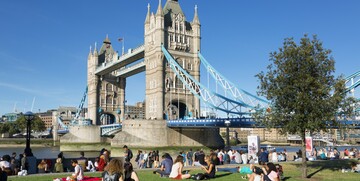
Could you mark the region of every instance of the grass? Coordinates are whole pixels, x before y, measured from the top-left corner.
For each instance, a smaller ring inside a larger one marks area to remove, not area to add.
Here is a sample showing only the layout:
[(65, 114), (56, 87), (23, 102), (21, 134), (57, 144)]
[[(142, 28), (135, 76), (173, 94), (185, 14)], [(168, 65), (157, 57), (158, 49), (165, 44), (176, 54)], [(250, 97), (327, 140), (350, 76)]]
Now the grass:
[[(343, 168), (349, 168), (350, 162), (353, 160), (338, 160), (334, 161), (324, 161), (308, 162), (308, 174), (309, 178), (305, 179), (301, 179), (301, 163), (280, 163), (283, 167), (285, 179), (283, 180), (292, 181), (301, 181), (305, 180), (312, 181), (332, 181), (336, 180), (351, 181), (358, 181), (360, 174), (358, 173), (342, 173), (341, 170)], [(63, 174), (59, 174), (35, 175), (31, 175), (23, 177), (17, 176), (8, 177), (8, 181), (51, 181), (55, 178), (65, 177), (70, 175), (70, 173)], [(141, 181), (162, 181), (169, 180), (171, 179), (161, 178), (159, 176), (152, 173), (152, 170), (146, 169), (144, 170), (137, 170), (138, 175)], [(216, 172), (216, 178), (211, 180), (222, 181), (233, 181), (242, 180), (240, 174), (234, 174), (223, 172)], [(91, 176), (100, 177), (101, 173), (90, 173), (88, 172), (84, 175)], [(190, 171), (191, 174), (202, 172), (200, 169), (195, 169)]]

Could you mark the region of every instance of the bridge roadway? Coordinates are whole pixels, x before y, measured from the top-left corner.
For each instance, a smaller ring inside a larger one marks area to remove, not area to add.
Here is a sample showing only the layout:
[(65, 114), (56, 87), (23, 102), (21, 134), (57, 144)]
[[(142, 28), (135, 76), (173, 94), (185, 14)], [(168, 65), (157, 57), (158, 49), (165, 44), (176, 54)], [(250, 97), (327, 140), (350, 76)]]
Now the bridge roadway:
[[(123, 68), (124, 67), (144, 58), (145, 47), (146, 46), (142, 45), (134, 49), (129, 49), (128, 53), (125, 54), (121, 56), (116, 60), (114, 60), (110, 62), (105, 62), (96, 69), (95, 74), (100, 76), (103, 75), (108, 74), (114, 71), (118, 71), (117, 76), (120, 76), (122, 71), (127, 71), (127, 75), (123, 75), (126, 76), (130, 76), (137, 73), (129, 73), (129, 69)], [(140, 72), (145, 70), (145, 63), (141, 62), (138, 66), (133, 65), (133, 68), (137, 68), (134, 71)]]
[[(228, 121), (230, 122), (229, 127), (232, 128), (264, 128), (266, 127), (262, 125), (258, 122), (257, 122), (252, 118), (214, 118), (212, 119), (194, 119), (172, 120), (167, 120), (167, 126), (170, 128), (174, 128), (178, 127), (185, 128), (216, 128), (227, 127), (226, 123), (224, 122)], [(122, 128), (122, 125), (117, 123), (117, 124), (104, 125), (100, 126), (102, 136), (110, 135), (118, 131)], [(345, 121), (340, 121), (341, 125), (347, 126), (351, 128), (358, 129), (360, 129), (360, 120), (349, 120)], [(333, 126), (329, 125), (329, 128), (338, 128), (337, 126)]]
[[(230, 122), (229, 127), (232, 128), (262, 128), (266, 127), (262, 125), (258, 122), (257, 122), (252, 118), (215, 118), (213, 119), (195, 119), (173, 120), (168, 120), (167, 122), (167, 126), (170, 127), (185, 127), (183, 128), (190, 127), (205, 127), (203, 128), (210, 127), (227, 127), (225, 121), (229, 121)], [(340, 121), (341, 125), (345, 125), (351, 127), (351, 128), (360, 129), (360, 120), (349, 120), (345, 121)], [(337, 126), (335, 126), (329, 125), (330, 128), (337, 128)]]

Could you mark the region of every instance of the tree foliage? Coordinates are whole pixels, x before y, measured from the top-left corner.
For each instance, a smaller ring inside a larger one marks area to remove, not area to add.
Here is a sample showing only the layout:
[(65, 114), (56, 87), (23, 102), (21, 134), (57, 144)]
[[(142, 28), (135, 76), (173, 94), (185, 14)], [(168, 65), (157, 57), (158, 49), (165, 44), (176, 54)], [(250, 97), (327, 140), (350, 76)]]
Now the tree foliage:
[[(14, 135), (12, 134), (24, 132), (26, 131), (27, 123), (24, 116), (20, 116), (15, 122), (10, 122), (0, 123), (0, 134), (3, 133), (9, 133), (9, 135)], [(36, 116), (35, 117), (31, 122), (31, 129), (34, 131), (38, 131), (38, 132), (46, 130), (45, 124), (41, 119), (40, 117)]]
[[(315, 35), (311, 40), (306, 34), (301, 40), (299, 45), (291, 38), (286, 38), (281, 49), (270, 54), (270, 60), (271, 64), (267, 67), (267, 73), (262, 72), (256, 75), (260, 79), (259, 94), (265, 96), (271, 103), (270, 111), (264, 111), (258, 115), (269, 127), (276, 127), (280, 126), (282, 133), (298, 134), (302, 137), (304, 149), (305, 147), (305, 133), (308, 132), (312, 133), (322, 130), (326, 131), (328, 124), (336, 124), (335, 115), (340, 106), (341, 101), (344, 100), (345, 82), (342, 77), (335, 78), (334, 74), (335, 68), (334, 69), (335, 60), (330, 56), (331, 50), (323, 48), (322, 42), (320, 42)], [(304, 158), (303, 164), (304, 168), (303, 177), (306, 177), (306, 163)], [(305, 159), (305, 148), (302, 152)]]
[[(34, 131), (42, 131), (46, 130), (45, 124), (41, 119), (40, 117), (36, 116), (35, 117), (31, 122), (31, 129)], [(16, 123), (18, 126), (20, 130), (24, 130), (24, 131), (26, 130), (27, 122), (24, 116), (20, 116), (16, 121)]]

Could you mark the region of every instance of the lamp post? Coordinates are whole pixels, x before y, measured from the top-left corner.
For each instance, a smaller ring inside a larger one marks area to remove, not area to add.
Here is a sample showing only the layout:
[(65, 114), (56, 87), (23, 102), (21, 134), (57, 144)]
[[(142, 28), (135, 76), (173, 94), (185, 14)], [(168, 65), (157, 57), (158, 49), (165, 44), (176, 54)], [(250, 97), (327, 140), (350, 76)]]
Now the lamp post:
[(229, 120), (225, 120), (226, 130), (226, 148), (229, 149), (230, 147), (229, 132), (229, 127), (231, 123)]
[(34, 114), (31, 112), (29, 111), (24, 114), (25, 119), (27, 122), (27, 127), (26, 134), (27, 132), (26, 139), (26, 147), (24, 152), (26, 153), (26, 156), (33, 156), (33, 154), (30, 147), (30, 143), (31, 129), (31, 122), (34, 118)]

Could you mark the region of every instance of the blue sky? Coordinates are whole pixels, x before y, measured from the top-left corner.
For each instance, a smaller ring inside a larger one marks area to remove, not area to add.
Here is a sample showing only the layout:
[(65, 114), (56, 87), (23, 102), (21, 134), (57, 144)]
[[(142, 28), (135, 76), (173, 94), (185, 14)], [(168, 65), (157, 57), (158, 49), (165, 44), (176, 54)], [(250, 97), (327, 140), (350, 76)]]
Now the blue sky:
[[(121, 52), (121, 43), (115, 41), (120, 37), (124, 37), (125, 49), (132, 48), (143, 44), (144, 28), (144, 22), (147, 11), (147, 4), (150, 3), (152, 12), (156, 12), (159, 0), (108, 0), (104, 1), (86, 0), (64, 0), (60, 1), (40, 0), (1, 0), (0, 5), (0, 66), (0, 115), (14, 111), (14, 106), (19, 111), (27, 111), (31, 109), (34, 98), (33, 112), (55, 109), (61, 106), (78, 106), (86, 87), (87, 59), (90, 45), (101, 44), (107, 34), (112, 42), (115, 49)], [(258, 81), (254, 76), (265, 69), (269, 62), (269, 53), (278, 49), (286, 37), (294, 37), (297, 42), (305, 34), (317, 34), (319, 39), (323, 42), (324, 47), (333, 50), (332, 55), (336, 61), (336, 75), (348, 75), (360, 70), (360, 1), (354, 0), (341, 1), (333, 0), (305, 0), (299, 1), (277, 0), (254, 0), (250, 1), (236, 0), (208, 1), (202, 0), (178, 0), (189, 22), (193, 19), (194, 6), (198, 4), (198, 11), (202, 29), (202, 45), (201, 52), (212, 65), (220, 72), (242, 88), (255, 94)], [(127, 83), (126, 98), (130, 104), (144, 100), (145, 89), (144, 72), (128, 79)], [(202, 71), (202, 81), (205, 81), (206, 73)], [(166, 0), (162, 0), (163, 6)]]

